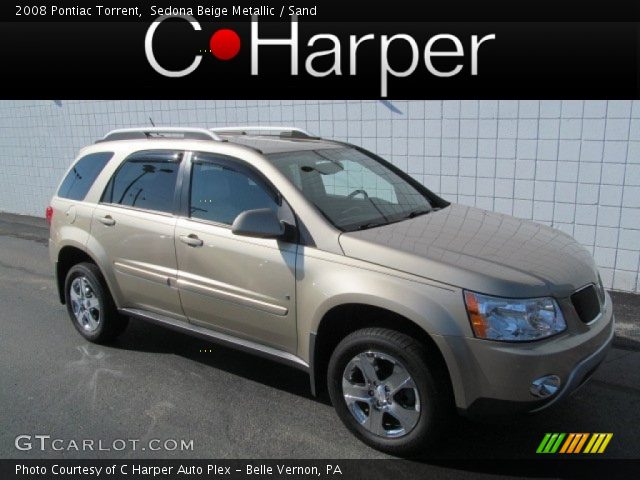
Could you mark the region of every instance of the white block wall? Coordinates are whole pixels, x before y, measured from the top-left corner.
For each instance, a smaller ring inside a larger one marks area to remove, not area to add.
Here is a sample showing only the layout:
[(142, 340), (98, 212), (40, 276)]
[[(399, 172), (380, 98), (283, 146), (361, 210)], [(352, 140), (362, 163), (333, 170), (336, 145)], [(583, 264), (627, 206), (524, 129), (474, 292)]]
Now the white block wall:
[(527, 218), (559, 228), (574, 236), (594, 254), (607, 288), (638, 293), (640, 243), (640, 101), (394, 101), (389, 104), (373, 101), (5, 101), (0, 103), (0, 210), (42, 216), (57, 183), (79, 148), (104, 135), (111, 128), (148, 125), (150, 116), (157, 125), (214, 126), (241, 124), (295, 125), (324, 136), (354, 142), (379, 153), (449, 200)]

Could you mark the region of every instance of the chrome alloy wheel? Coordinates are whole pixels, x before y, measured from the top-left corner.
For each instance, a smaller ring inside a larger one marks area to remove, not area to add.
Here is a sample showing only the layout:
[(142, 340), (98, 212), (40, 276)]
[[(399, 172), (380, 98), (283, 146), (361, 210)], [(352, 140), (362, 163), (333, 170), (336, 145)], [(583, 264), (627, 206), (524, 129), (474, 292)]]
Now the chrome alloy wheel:
[(101, 308), (100, 303), (89, 280), (84, 276), (78, 276), (72, 282), (70, 288), (70, 294), (71, 306), (77, 323), (85, 330), (89, 332), (95, 331), (99, 326), (101, 319)]
[(344, 398), (349, 410), (359, 424), (373, 434), (387, 438), (398, 438), (407, 434), (417, 425), (420, 415), (420, 399), (416, 384), (404, 365), (392, 356), (381, 352), (369, 351), (356, 355), (345, 367), (342, 379), (342, 389)]

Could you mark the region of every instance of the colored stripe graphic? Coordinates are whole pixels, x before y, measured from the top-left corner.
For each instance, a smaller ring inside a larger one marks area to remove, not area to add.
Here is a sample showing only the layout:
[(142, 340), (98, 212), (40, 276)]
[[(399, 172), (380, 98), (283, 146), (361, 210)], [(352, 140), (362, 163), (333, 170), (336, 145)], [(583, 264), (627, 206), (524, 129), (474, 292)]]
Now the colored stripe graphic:
[(613, 433), (571, 433), (567, 434), (563, 433), (546, 433), (538, 447), (535, 453), (544, 454), (553, 454), (557, 453), (564, 454), (578, 454), (582, 453), (599, 454), (603, 453), (613, 437)]
[(588, 445), (584, 452), (593, 454), (596, 453), (603, 453), (612, 438), (613, 434), (609, 433), (594, 433)]
[(536, 451), (536, 453), (543, 453), (543, 450), (547, 442), (551, 436), (551, 434), (549, 433), (547, 433), (539, 445)]
[(558, 434), (557, 433), (553, 433), (555, 434), (552, 434), (543, 451), (543, 453), (552, 453), (551, 450), (557, 438)]
[(613, 436), (613, 434), (611, 433), (607, 433), (605, 439), (601, 445), (599, 450), (598, 452), (599, 454), (603, 453), (611, 440)]
[(565, 436), (565, 433), (560, 433), (557, 438), (556, 442), (555, 443), (551, 449), (549, 453), (556, 453), (561, 443)]
[(599, 449), (600, 446), (606, 435), (604, 434), (599, 434), (599, 438), (598, 439), (592, 448), (591, 453), (596, 453)]
[(547, 433), (538, 447), (536, 451), (538, 453), (549, 453), (551, 454), (556, 453), (562, 442), (566, 434), (564, 433)]
[(579, 433), (575, 434), (573, 442), (572, 442), (567, 451), (568, 454), (574, 453), (575, 450), (579, 442), (581, 441), (583, 434)]
[(563, 454), (566, 453), (567, 450), (573, 441), (575, 437), (576, 434), (574, 433), (570, 433), (561, 449), (559, 453)]
[(588, 433), (583, 433), (581, 438), (574, 451), (575, 454), (580, 453), (589, 435)]
[(590, 439), (584, 451), (584, 453), (590, 453), (591, 451), (591, 449), (595, 442), (598, 436), (598, 434), (593, 434)]

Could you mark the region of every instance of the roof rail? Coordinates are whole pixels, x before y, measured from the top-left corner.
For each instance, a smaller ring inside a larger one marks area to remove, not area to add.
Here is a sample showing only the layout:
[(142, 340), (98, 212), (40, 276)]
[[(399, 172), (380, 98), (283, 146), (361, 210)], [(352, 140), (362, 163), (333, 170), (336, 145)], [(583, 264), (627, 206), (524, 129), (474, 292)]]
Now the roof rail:
[(180, 136), (184, 139), (199, 140), (225, 141), (214, 132), (203, 128), (171, 127), (148, 127), (146, 128), (134, 128), (118, 129), (110, 131), (101, 139), (96, 143), (105, 141), (139, 139), (164, 138), (175, 136)]
[(230, 127), (219, 127), (210, 129), (211, 132), (222, 134), (231, 134), (246, 135), (250, 132), (269, 132), (274, 135), (280, 135), (287, 134), (293, 137), (310, 138), (318, 138), (305, 130), (295, 127), (273, 126), (234, 126)]

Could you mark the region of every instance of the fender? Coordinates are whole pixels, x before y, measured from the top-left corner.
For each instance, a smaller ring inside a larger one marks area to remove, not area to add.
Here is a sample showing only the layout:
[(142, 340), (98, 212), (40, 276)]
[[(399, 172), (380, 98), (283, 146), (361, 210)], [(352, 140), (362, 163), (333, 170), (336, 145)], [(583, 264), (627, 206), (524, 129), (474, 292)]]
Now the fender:
[(339, 306), (349, 304), (360, 304), (387, 310), (406, 318), (415, 324), (431, 336), (447, 328), (448, 325), (456, 326), (456, 322), (454, 322), (449, 313), (441, 306), (427, 298), (421, 300), (428, 305), (427, 310), (421, 313), (412, 308), (410, 302), (402, 303), (400, 298), (396, 301), (391, 301), (387, 298), (382, 298), (378, 295), (361, 292), (352, 292), (338, 295), (328, 299), (319, 307), (313, 322), (312, 332), (317, 333), (319, 327), (326, 314), (332, 309)]
[[(463, 308), (462, 293), (459, 289), (426, 281), (422, 282), (416, 277), (403, 274), (341, 256), (315, 251), (309, 255), (304, 255), (304, 263), (298, 273), (299, 285), (297, 302), (299, 329), (300, 335), (298, 339), (298, 356), (307, 362), (309, 367), (311, 390), (314, 396), (317, 392), (316, 340), (319, 327), (330, 310), (341, 305), (352, 304), (362, 304), (390, 311), (413, 323), (433, 338), (442, 334), (463, 336), (470, 334), (470, 328), (466, 331), (453, 319), (466, 314)], [(324, 260), (331, 261), (329, 270)], [(439, 349), (442, 342), (435, 342)], [(445, 362), (450, 370), (454, 367)]]

